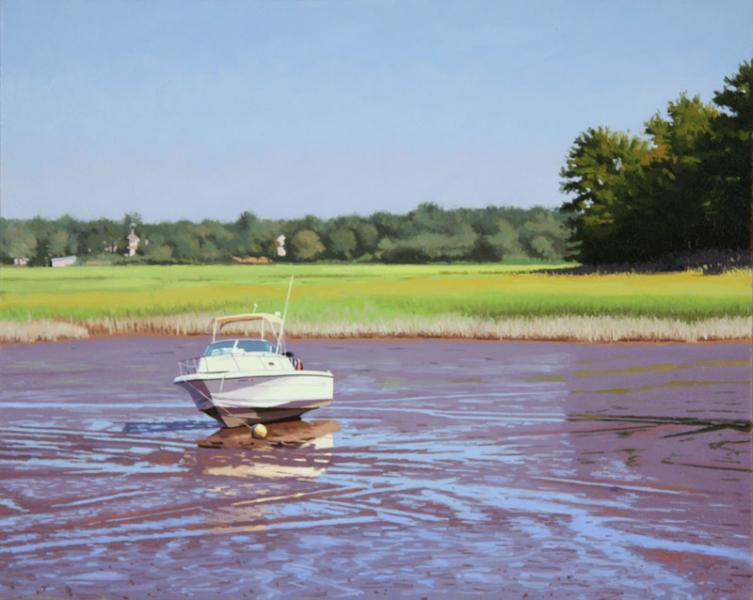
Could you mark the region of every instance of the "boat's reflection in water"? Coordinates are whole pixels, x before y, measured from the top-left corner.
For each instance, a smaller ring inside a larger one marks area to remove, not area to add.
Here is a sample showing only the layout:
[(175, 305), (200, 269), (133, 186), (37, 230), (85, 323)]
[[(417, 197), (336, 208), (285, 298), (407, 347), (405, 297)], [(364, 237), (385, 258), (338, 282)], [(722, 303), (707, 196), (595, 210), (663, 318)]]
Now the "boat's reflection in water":
[(248, 427), (222, 428), (198, 443), (200, 449), (194, 454), (196, 462), (195, 467), (203, 475), (249, 479), (263, 478), (268, 479), (295, 478), (300, 479), (313, 479), (322, 474), (330, 464), (334, 445), (334, 434), (341, 429), (337, 420), (318, 420), (312, 421), (292, 420), (267, 425), (268, 435), (266, 439), (254, 439)]

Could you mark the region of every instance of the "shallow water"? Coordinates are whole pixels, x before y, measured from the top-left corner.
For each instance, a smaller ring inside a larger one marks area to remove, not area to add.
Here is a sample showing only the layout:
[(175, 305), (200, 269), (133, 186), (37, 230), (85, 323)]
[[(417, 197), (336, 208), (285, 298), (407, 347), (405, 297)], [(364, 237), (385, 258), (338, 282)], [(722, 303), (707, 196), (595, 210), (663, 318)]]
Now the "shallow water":
[(285, 441), (246, 448), (201, 448), (196, 445), (217, 429), (172, 382), (176, 360), (200, 353), (203, 339), (130, 338), (1, 348), (2, 444), (0, 448), (0, 594), (4, 597), (35, 595), (90, 598), (113, 597), (323, 596), (520, 597), (748, 597), (751, 589), (751, 354), (747, 345), (581, 345), (554, 343), (371, 341), (291, 343), (310, 368), (331, 368), (336, 374), (336, 402), (286, 430)]

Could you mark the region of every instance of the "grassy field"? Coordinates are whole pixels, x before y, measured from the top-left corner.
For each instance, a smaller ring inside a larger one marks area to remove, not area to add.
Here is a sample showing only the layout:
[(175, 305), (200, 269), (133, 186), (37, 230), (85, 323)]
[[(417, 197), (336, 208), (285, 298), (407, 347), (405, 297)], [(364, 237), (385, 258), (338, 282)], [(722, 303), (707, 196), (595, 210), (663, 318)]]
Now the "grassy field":
[(186, 321), (187, 315), (199, 315), (203, 329), (208, 315), (248, 311), (257, 303), (259, 311), (282, 310), (289, 274), (297, 276), (289, 315), (291, 330), (314, 335), (318, 330), (378, 332), (386, 324), (403, 322), (404, 334), (411, 334), (409, 322), (422, 323), (421, 328), (462, 321), (491, 325), (510, 320), (540, 321), (569, 317), (658, 320), (692, 325), (711, 319), (747, 323), (752, 311), (750, 270), (717, 275), (704, 275), (699, 272), (661, 274), (559, 275), (543, 266), (499, 265), (281, 265), (259, 266), (207, 266), (74, 267), (63, 269), (3, 268), (0, 274), (0, 321), (7, 322), (63, 321), (103, 332), (114, 332), (120, 322), (124, 331), (139, 331), (138, 322), (150, 322), (149, 331), (159, 331), (160, 317), (168, 318), (164, 330), (174, 329), (178, 315), (185, 320), (184, 332), (192, 332), (199, 327)]

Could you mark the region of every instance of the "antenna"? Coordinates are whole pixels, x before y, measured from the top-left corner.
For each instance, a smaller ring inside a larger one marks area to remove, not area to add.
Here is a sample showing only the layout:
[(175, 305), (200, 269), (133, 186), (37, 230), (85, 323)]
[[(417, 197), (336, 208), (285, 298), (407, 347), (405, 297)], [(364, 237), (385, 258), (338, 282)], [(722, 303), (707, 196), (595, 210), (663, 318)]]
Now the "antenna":
[(292, 287), (294, 279), (294, 275), (291, 274), (289, 282), (288, 290), (282, 318), (282, 323), (279, 336), (277, 342), (276, 353), (279, 353), (281, 344), (283, 339), (284, 333), (285, 322), (287, 314), (289, 302), (292, 290)]

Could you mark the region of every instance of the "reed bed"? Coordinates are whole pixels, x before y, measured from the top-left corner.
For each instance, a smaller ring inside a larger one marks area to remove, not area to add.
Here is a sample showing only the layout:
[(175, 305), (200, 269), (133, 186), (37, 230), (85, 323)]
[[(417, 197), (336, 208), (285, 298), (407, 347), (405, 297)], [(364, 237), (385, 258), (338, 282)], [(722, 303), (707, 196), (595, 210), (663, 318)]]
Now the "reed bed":
[[(319, 322), (290, 319), (287, 328), (287, 336), (295, 338), (379, 338), (404, 337), (472, 339), (487, 340), (538, 340), (587, 342), (658, 341), (684, 342), (750, 340), (753, 336), (753, 317), (732, 317), (704, 319), (691, 322), (674, 319), (643, 317), (587, 316), (524, 317), (495, 320), (449, 314), (436, 317), (407, 317), (378, 322), (339, 321)], [(0, 321), (0, 342), (26, 342), (84, 338), (92, 336), (145, 335), (208, 335), (213, 317), (209, 312), (155, 317), (96, 318), (77, 323), (54, 321)], [(235, 326), (222, 329), (225, 334), (251, 334), (250, 330)]]
[(80, 324), (48, 320), (35, 320), (31, 321), (0, 321), (0, 342), (7, 343), (29, 343), (43, 341), (56, 341), (74, 339), (84, 339), (89, 337), (90, 333), (88, 329)]
[(506, 318), (498, 321), (458, 315), (445, 315), (439, 318), (418, 317), (397, 319), (383, 323), (353, 323), (349, 322), (321, 323), (291, 322), (289, 330), (291, 337), (330, 337), (337, 338), (360, 337), (398, 337), (461, 338), (495, 340), (551, 340), (593, 342), (643, 341), (670, 341), (687, 342), (752, 339), (753, 317), (716, 318), (689, 322), (672, 319), (637, 317), (591, 316), (565, 316), (526, 318)]

